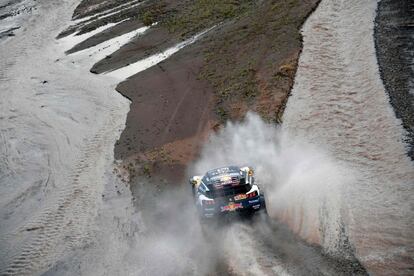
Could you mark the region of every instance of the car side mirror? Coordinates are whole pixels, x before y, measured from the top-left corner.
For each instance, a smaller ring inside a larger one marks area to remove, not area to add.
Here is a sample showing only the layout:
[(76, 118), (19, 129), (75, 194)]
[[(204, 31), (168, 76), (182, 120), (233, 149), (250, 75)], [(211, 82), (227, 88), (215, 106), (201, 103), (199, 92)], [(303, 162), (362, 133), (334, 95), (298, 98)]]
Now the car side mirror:
[(189, 180), (190, 185), (194, 186), (195, 185), (197, 184), (199, 179), (198, 178), (200, 177), (194, 176), (192, 177), (190, 177)]

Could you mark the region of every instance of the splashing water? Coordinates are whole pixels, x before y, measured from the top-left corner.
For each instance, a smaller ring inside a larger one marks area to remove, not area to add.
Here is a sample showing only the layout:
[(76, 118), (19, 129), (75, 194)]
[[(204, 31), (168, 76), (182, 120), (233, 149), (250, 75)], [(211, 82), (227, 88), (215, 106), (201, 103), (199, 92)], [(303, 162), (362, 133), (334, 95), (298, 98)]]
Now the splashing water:
[(315, 243), (323, 243), (327, 250), (333, 252), (338, 249), (338, 239), (333, 233), (341, 231), (340, 213), (341, 209), (341, 188), (353, 181), (354, 173), (349, 169), (335, 161), (321, 148), (317, 148), (303, 140), (293, 137), (279, 127), (265, 123), (255, 113), (248, 113), (244, 122), (240, 123), (230, 123), (216, 135), (212, 137), (203, 150), (200, 158), (191, 170), (197, 172), (203, 172), (211, 168), (232, 164), (253, 166), (256, 172), (256, 181), (265, 189), (268, 212), (273, 217), (277, 217), (286, 221), (293, 230), (309, 241)]
[(374, 19), (376, 15), (377, 1), (322, 1), (317, 9), (309, 18), (303, 28), (304, 47), (300, 60), (294, 86), (284, 116), (284, 129), (297, 137), (305, 137), (314, 144), (325, 147), (340, 163), (353, 169), (355, 178), (341, 190), (344, 207), (340, 220), (344, 222), (349, 240), (355, 248), (355, 254), (371, 272), (382, 273), (386, 271), (397, 274), (414, 268), (413, 250), (414, 238), (412, 234), (413, 224), (412, 202), (414, 202), (414, 168), (406, 154), (406, 145), (402, 142), (405, 134), (400, 121), (396, 119), (379, 75), (373, 36)]
[(406, 153), (407, 146), (403, 143), (404, 132), (400, 121), (396, 119), (379, 76), (373, 37), (373, 26), (377, 1), (322, 1), (317, 9), (309, 18), (303, 28), (304, 48), (300, 58), (294, 86), (284, 114), (283, 126), (279, 129), (264, 123), (255, 115), (250, 114), (244, 123), (229, 125), (209, 142), (195, 166), (196, 171), (231, 163), (255, 165), (257, 178), (266, 189), (270, 215), (288, 224), (292, 230), (308, 241), (319, 244), (329, 253), (335, 256), (348, 258), (355, 255), (371, 273), (409, 274), (414, 267), (413, 205), (414, 199), (414, 168)]

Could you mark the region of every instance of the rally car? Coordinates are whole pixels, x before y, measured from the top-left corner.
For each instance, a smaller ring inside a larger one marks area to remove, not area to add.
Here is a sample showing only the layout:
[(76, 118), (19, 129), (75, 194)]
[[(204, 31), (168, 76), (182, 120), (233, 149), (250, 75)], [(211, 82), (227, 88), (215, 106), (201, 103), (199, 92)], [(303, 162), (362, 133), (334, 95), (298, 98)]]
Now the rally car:
[(219, 216), (223, 214), (232, 213), (246, 214), (250, 215), (259, 210), (265, 210), (265, 202), (263, 193), (255, 183), (253, 169), (249, 167), (228, 166), (215, 169), (209, 171), (203, 176), (194, 176), (189, 179), (196, 206), (201, 218), (210, 218)]

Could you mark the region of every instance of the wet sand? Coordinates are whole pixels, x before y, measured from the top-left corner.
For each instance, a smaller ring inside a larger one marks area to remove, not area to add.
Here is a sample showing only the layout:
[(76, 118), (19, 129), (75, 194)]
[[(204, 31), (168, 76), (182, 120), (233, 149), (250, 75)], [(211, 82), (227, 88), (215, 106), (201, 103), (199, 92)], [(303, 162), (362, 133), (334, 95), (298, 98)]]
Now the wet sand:
[[(0, 42), (0, 73), (2, 97), (0, 104), (0, 139), (1, 143), (0, 180), (0, 275), (40, 275), (57, 262), (71, 255), (75, 249), (89, 247), (91, 240), (109, 236), (101, 233), (109, 230), (110, 235), (121, 232), (117, 225), (124, 218), (129, 202), (127, 187), (111, 173), (114, 166), (113, 148), (126, 119), (129, 102), (114, 90), (116, 80), (88, 73), (91, 65), (102, 57), (98, 53), (91, 51), (68, 56), (64, 52), (80, 39), (55, 40), (56, 35), (68, 25), (74, 8), (79, 3), (75, 0), (63, 2), (37, 1), (30, 14), (22, 13), (0, 21), (1, 26), (8, 24), (22, 27), (15, 31), (15, 36), (2, 38)], [(34, 1), (28, 0), (19, 2), (10, 6), (14, 10), (20, 10), (20, 6), (30, 5)], [(110, 259), (119, 252), (112, 246)], [(104, 217), (104, 227), (97, 226)], [(101, 211), (111, 204), (110, 210)], [(111, 50), (111, 45), (105, 50)], [(103, 203), (103, 193), (106, 197)], [(94, 230), (99, 228), (99, 234)], [(112, 201), (111, 197), (119, 201)]]

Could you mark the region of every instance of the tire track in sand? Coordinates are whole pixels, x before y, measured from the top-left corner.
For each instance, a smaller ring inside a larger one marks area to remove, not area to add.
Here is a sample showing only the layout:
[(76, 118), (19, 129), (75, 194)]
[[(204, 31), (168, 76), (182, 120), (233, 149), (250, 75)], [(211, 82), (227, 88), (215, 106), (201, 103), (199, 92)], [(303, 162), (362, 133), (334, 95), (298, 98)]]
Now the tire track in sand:
[(64, 188), (57, 192), (54, 200), (43, 211), (38, 217), (30, 221), (18, 229), (15, 233), (8, 235), (8, 238), (17, 238), (24, 233), (31, 232), (29, 237), (17, 254), (8, 259), (6, 267), (0, 274), (1, 275), (31, 275), (42, 270), (55, 261), (63, 254), (66, 249), (73, 248), (85, 243), (91, 230), (88, 226), (89, 219), (94, 218), (97, 210), (97, 201), (101, 198), (100, 187), (96, 187), (99, 179), (93, 179), (98, 174), (94, 173), (94, 169), (102, 156), (104, 149), (113, 139), (113, 134), (116, 129), (114, 117), (116, 115), (115, 110), (111, 110), (108, 116), (109, 118), (103, 126), (93, 137), (82, 146), (80, 156), (68, 177), (68, 185)]

